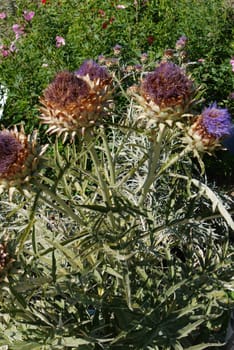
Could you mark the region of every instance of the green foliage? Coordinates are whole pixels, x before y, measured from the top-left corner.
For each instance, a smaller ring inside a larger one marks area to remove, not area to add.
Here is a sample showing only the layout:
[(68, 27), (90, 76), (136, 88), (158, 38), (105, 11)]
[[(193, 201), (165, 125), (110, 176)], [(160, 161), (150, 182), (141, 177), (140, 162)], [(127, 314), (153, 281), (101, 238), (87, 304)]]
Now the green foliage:
[[(173, 47), (177, 39), (183, 34), (189, 38), (189, 51), (190, 59), (196, 61), (200, 58), (204, 58), (207, 62), (196, 70), (196, 76), (199, 81), (204, 82), (207, 92), (207, 98), (212, 101), (223, 101), (226, 105), (227, 97), (233, 90), (233, 82), (229, 61), (232, 54), (233, 37), (232, 18), (233, 14), (231, 7), (227, 6), (219, 0), (205, 1), (186, 1), (182, 0), (174, 2), (170, 0), (164, 1), (128, 1), (124, 2), (125, 9), (117, 9), (118, 2), (92, 0), (81, 2), (76, 0), (47, 2), (43, 6), (40, 1), (34, 2), (23, 0), (13, 1), (7, 10), (8, 18), (1, 21), (2, 32), (1, 37), (2, 43), (8, 47), (15, 38), (11, 26), (15, 23), (25, 26), (25, 35), (15, 42), (17, 50), (1, 60), (0, 82), (10, 90), (4, 114), (3, 123), (8, 126), (25, 120), (27, 129), (31, 130), (37, 126), (37, 116), (38, 99), (45, 87), (58, 70), (75, 70), (83, 60), (91, 57), (96, 58), (101, 54), (110, 54), (111, 48), (117, 44), (123, 45), (122, 55), (125, 62), (134, 62), (145, 50), (153, 60), (162, 54), (166, 46)], [(25, 9), (35, 11), (35, 15), (31, 22), (27, 23), (22, 16)], [(57, 35), (64, 37), (67, 45), (56, 48), (55, 39)]]

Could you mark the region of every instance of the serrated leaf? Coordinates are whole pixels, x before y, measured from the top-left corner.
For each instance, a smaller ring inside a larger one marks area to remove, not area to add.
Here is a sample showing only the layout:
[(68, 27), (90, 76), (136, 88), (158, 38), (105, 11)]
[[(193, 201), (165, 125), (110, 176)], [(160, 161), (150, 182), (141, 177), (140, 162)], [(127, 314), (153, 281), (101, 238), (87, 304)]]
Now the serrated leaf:
[(184, 284), (186, 283), (186, 280), (184, 280), (180, 282), (174, 285), (173, 285), (166, 291), (165, 296), (168, 297), (172, 294), (179, 288)]
[(204, 322), (204, 319), (199, 319), (201, 320), (198, 320), (192, 323), (190, 323), (183, 328), (179, 330), (180, 337), (179, 335), (178, 339), (180, 339), (186, 337), (188, 335), (194, 330), (201, 324)]
[(67, 347), (77, 347), (81, 345), (88, 345), (93, 343), (89, 341), (82, 338), (67, 337), (63, 337), (65, 338), (62, 338), (62, 345), (66, 346)]
[(214, 212), (215, 212), (217, 209), (220, 213), (232, 230), (234, 230), (234, 221), (233, 221), (231, 216), (225, 207), (222, 202), (210, 188), (196, 179), (192, 179), (192, 182), (194, 185), (202, 190), (202, 194), (206, 196), (212, 203), (212, 208)]

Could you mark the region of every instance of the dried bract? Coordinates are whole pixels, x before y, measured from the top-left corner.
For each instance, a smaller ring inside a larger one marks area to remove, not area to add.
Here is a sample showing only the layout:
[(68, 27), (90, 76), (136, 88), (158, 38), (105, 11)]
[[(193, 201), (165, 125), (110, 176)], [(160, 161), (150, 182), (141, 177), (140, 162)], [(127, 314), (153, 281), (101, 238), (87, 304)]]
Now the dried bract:
[(40, 157), (44, 152), (47, 146), (39, 147), (36, 140), (37, 136), (36, 132), (30, 136), (31, 135), (27, 136), (24, 131), (23, 126), (19, 132), (16, 126), (11, 130), (4, 129), (0, 133), (0, 187), (3, 188), (19, 187), (29, 182), (31, 178), (34, 174), (38, 167), (39, 163)]
[(78, 133), (84, 134), (86, 129), (91, 128), (99, 123), (108, 110), (110, 99), (110, 88), (111, 78), (106, 69), (100, 66), (92, 60), (84, 61), (82, 66), (74, 73), (65, 71), (58, 73), (54, 80), (45, 90), (43, 96), (40, 100), (43, 106), (41, 108), (41, 117), (42, 123), (49, 125), (48, 134), (57, 133), (59, 136), (64, 133), (64, 141), (69, 134), (73, 138)]
[(137, 93), (133, 95), (142, 108), (143, 113), (141, 113), (140, 118), (145, 118), (152, 122), (170, 122), (179, 119), (181, 115), (185, 112), (194, 91), (193, 82), (186, 76), (181, 68), (171, 62), (163, 62), (152, 72), (147, 74), (145, 78), (142, 81)]
[(223, 138), (231, 134), (232, 127), (231, 118), (227, 110), (227, 109), (218, 108), (215, 102), (214, 104), (203, 110), (202, 114), (196, 117), (194, 123), (188, 128), (186, 137), (185, 138), (185, 142), (189, 144), (193, 150), (194, 149), (200, 152), (207, 152), (209, 153), (218, 148), (222, 147), (221, 143), (220, 143)]

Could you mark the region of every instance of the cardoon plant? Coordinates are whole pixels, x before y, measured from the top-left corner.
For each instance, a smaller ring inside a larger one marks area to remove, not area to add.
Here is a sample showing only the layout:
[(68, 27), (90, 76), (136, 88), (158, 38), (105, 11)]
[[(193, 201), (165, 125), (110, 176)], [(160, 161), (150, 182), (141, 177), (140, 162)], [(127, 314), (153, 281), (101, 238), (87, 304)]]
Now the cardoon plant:
[[(16, 187), (9, 203), (6, 196), (1, 200), (2, 231), (8, 241), (13, 242), (15, 257), (2, 283), (0, 334), (0, 344), (11, 349), (53, 349), (151, 349), (158, 350), (175, 349), (200, 350), (215, 347), (220, 350), (225, 338), (225, 319), (233, 291), (233, 249), (228, 240), (234, 229), (232, 199), (206, 182), (202, 157), (205, 152), (213, 154), (216, 149), (222, 149), (221, 140), (229, 134), (232, 126), (229, 111), (214, 104), (199, 111), (196, 101), (195, 83), (185, 70), (171, 62), (159, 62), (154, 72), (132, 71), (129, 81), (120, 75), (129, 70), (120, 66), (120, 73), (113, 73), (92, 60), (86, 60), (76, 72), (60, 71), (42, 93), (38, 115), (51, 137), (51, 144), (45, 156), (42, 151), (34, 153), (34, 146), (24, 134), (3, 130), (0, 134), (1, 149), (0, 176), (7, 188)], [(8, 256), (6, 244), (3, 248), (2, 266)], [(125, 90), (127, 81), (136, 83)], [(44, 157), (44, 168), (38, 167)]]

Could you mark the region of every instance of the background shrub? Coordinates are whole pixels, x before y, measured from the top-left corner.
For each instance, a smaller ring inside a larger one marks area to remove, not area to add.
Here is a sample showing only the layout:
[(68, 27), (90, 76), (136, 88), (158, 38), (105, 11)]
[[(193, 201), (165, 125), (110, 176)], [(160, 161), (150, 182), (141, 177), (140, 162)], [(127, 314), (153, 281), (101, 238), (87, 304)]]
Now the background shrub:
[[(193, 73), (198, 81), (202, 82), (206, 90), (206, 98), (211, 101), (216, 100), (233, 107), (233, 102), (227, 99), (228, 95), (234, 90), (231, 68), (229, 63), (233, 48), (233, 30), (232, 26), (233, 10), (230, 6), (226, 6), (226, 2), (218, 0), (201, 1), (193, 0), (187, 1), (183, 0), (175, 1), (168, 0), (136, 1), (123, 1), (124, 8), (118, 8), (119, 2), (115, 1), (104, 1), (89, 0), (82, 2), (76, 0), (60, 1), (49, 1), (43, 6), (40, 1), (19, 0), (8, 2), (7, 19), (1, 21), (2, 30), (1, 39), (2, 43), (8, 47), (14, 39), (14, 34), (11, 28), (15, 22), (25, 26), (25, 34), (16, 43), (17, 51), (1, 59), (0, 80), (9, 90), (9, 95), (4, 114), (3, 121), (5, 126), (24, 121), (30, 130), (37, 126), (37, 114), (38, 98), (44, 88), (53, 77), (57, 71), (62, 69), (75, 70), (85, 58), (97, 59), (100, 54), (111, 55), (113, 46), (118, 44), (123, 47), (122, 54), (123, 60), (130, 62), (137, 62), (142, 52), (148, 52), (150, 58), (154, 60), (162, 55), (165, 48), (174, 46), (177, 39), (182, 35), (186, 35), (189, 39), (188, 48), (190, 60), (196, 61), (201, 58), (205, 60), (204, 64), (194, 66)], [(22, 16), (25, 9), (35, 11), (35, 15), (31, 22), (27, 23)], [(66, 45), (59, 48), (55, 47), (55, 39), (57, 35), (65, 37)]]

